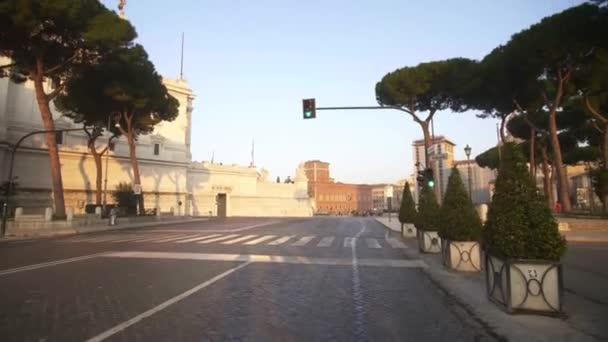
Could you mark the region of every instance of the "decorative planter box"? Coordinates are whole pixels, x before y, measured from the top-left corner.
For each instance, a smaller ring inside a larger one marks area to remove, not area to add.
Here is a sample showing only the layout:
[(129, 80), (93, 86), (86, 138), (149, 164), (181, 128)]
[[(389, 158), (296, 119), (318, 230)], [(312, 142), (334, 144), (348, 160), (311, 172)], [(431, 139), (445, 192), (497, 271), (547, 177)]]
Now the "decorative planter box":
[(409, 238), (413, 238), (417, 236), (417, 231), (414, 225), (414, 224), (409, 223), (405, 223), (403, 224), (402, 225), (402, 233), (403, 237)]
[(444, 265), (450, 268), (458, 271), (477, 272), (481, 271), (481, 256), (479, 243), (475, 241), (454, 241), (443, 239), (441, 241), (442, 253), (442, 257)]
[(486, 254), (485, 259), (486, 287), (488, 298), (509, 313), (531, 313), (551, 315), (559, 315), (562, 311), (563, 284), (561, 263), (546, 260), (516, 259), (505, 260)]
[(441, 253), (441, 240), (439, 236), (437, 231), (425, 231), (421, 229), (417, 229), (417, 236), (419, 248), (420, 251), (426, 253)]

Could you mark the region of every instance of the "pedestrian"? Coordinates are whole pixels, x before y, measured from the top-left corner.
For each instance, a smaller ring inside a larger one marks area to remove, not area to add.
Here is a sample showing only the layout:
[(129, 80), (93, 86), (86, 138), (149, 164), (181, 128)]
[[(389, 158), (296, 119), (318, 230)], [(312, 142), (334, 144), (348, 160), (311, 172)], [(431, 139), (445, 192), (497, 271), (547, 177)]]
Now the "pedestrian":
[(562, 204), (558, 201), (557, 203), (556, 201), (555, 209), (556, 213), (561, 213), (562, 211)]
[(116, 207), (112, 207), (109, 214), (109, 225), (111, 226), (115, 226), (117, 223), (117, 219), (118, 211)]

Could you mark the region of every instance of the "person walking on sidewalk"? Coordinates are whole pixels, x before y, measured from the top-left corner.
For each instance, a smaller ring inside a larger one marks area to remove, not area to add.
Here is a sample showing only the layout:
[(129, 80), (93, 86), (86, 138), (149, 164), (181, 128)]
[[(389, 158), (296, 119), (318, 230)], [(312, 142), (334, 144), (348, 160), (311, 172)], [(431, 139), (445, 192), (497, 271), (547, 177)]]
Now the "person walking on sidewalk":
[(112, 207), (109, 214), (109, 224), (110, 226), (114, 226), (117, 224), (117, 220), (118, 210), (116, 207)]

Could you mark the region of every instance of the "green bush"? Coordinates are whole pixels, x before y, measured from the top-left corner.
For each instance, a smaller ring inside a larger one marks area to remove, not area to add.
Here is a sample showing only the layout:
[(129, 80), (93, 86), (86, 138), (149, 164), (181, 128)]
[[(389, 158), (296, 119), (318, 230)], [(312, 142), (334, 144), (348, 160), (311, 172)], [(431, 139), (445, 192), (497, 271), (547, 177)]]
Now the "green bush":
[(416, 215), (415, 225), (417, 229), (428, 231), (437, 231), (439, 226), (439, 207), (433, 189), (428, 187), (429, 186), (424, 186), (420, 194), (419, 198), (418, 211), (418, 215)]
[(112, 194), (114, 200), (117, 205), (121, 208), (125, 208), (127, 215), (137, 215), (137, 204), (138, 200), (136, 195), (134, 193), (131, 184), (122, 182), (117, 185), (115, 190)]
[(439, 234), (442, 239), (446, 239), (454, 241), (476, 241), (480, 238), (482, 226), (481, 221), (476, 211), (469, 195), (464, 186), (458, 170), (453, 168), (450, 175), (444, 199), (440, 210), (439, 229)]
[(402, 224), (409, 223), (414, 223), (417, 215), (415, 204), (412, 197), (409, 184), (405, 182), (405, 186), (403, 192), (399, 215), (398, 219)]
[(566, 243), (564, 239), (559, 233), (557, 224), (551, 211), (547, 206), (545, 199), (538, 192), (535, 186), (530, 179), (523, 154), (519, 150), (505, 146), (502, 151), (502, 159), (496, 183), (495, 191), (489, 208), (487, 220), (482, 236), (484, 247), (488, 253), (502, 258), (559, 260), (565, 251)]

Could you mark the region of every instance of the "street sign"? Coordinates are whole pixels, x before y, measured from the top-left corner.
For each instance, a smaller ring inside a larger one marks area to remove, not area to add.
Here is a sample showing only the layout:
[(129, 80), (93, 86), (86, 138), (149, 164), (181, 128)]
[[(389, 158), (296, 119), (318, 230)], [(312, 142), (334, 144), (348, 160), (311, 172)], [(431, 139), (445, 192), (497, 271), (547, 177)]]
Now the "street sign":
[(142, 193), (142, 189), (141, 184), (133, 184), (133, 191), (135, 195), (141, 195)]

